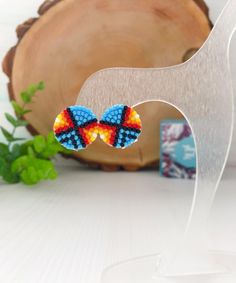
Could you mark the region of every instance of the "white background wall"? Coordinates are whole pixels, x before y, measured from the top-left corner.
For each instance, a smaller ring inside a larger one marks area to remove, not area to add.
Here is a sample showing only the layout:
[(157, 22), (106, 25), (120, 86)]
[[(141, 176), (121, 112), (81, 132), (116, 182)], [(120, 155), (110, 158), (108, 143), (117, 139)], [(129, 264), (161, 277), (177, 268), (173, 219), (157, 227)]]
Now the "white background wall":
[[(18, 24), (24, 21), (30, 17), (37, 16), (37, 9), (44, 0), (7, 0), (0, 0), (0, 62), (10, 47), (14, 45), (16, 41), (15, 29)], [(0, 71), (0, 124), (4, 123), (3, 116), (3, 111), (9, 111), (10, 107), (9, 107), (7, 91), (6, 87), (7, 79), (5, 75)], [(206, 0), (210, 8), (211, 18), (214, 22), (218, 16), (226, 2), (226, 0)], [(234, 87), (236, 93), (236, 34), (233, 39), (233, 43), (230, 51), (231, 63), (233, 74)], [(236, 165), (236, 133), (235, 133), (231, 152), (229, 160), (228, 165)]]

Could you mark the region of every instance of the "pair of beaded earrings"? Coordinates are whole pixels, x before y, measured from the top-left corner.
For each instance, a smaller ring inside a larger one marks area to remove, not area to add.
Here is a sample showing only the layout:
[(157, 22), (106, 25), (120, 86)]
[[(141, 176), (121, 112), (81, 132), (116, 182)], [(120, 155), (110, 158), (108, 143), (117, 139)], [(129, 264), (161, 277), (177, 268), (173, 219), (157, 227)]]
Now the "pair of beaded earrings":
[(133, 108), (123, 105), (115, 105), (105, 111), (100, 121), (98, 121), (94, 113), (89, 109), (83, 106), (72, 106), (67, 108), (58, 115), (54, 124), (54, 130), (55, 136), (59, 143), (68, 149), (78, 151), (84, 149), (93, 142), (95, 141), (98, 135), (107, 145), (117, 148), (126, 148), (136, 142), (141, 132), (141, 127), (142, 127), (140, 118), (138, 114)]

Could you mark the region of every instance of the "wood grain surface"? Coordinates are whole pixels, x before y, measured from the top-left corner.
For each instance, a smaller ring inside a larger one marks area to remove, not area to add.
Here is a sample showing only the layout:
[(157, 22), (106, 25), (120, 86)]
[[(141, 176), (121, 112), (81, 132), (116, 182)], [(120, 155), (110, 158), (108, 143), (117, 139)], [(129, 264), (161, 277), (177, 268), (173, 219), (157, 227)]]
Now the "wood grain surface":
[[(45, 134), (52, 129), (52, 125), (57, 114), (66, 107), (74, 104), (80, 89), (85, 80), (93, 73), (99, 69), (116, 66), (129, 67), (162, 67), (180, 63), (190, 55), (189, 51), (198, 49), (208, 36), (211, 26), (208, 16), (208, 10), (203, 1), (182, 0), (175, 1), (171, 0), (163, 2), (159, 0), (137, 1), (131, 0), (122, 2), (118, 1), (109, 2), (104, 0), (82, 1), (48, 1), (39, 9), (40, 19), (32, 18), (18, 27), (17, 32), (20, 41), (18, 45), (9, 51), (3, 64), (4, 71), (10, 78), (9, 88), (11, 96), (18, 100), (20, 91), (30, 83), (43, 79), (47, 85), (44, 95), (38, 97), (32, 105), (33, 113), (27, 116), (31, 126), (31, 130)], [(137, 109), (143, 118), (144, 131), (153, 132), (153, 139), (145, 139), (145, 135), (136, 145), (121, 152), (111, 150), (99, 140), (83, 153), (75, 154), (78, 158), (92, 165), (98, 165), (107, 170), (115, 170), (122, 168), (129, 170), (135, 170), (144, 166), (156, 165), (159, 158), (159, 129), (160, 119), (171, 118), (183, 118), (176, 110), (165, 104), (153, 103), (149, 105), (142, 105)]]

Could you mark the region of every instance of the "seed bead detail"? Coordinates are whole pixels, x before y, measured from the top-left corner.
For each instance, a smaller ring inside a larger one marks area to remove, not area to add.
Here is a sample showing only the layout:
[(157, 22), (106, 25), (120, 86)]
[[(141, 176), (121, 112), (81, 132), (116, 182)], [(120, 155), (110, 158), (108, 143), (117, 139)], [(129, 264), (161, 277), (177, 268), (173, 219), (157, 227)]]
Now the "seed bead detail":
[(85, 148), (93, 142), (97, 138), (98, 132), (98, 126), (97, 119), (93, 112), (89, 109), (83, 106), (70, 106), (61, 112), (57, 117), (55, 121), (53, 129), (55, 134), (56, 139), (67, 149), (72, 150), (78, 151)]
[(133, 108), (123, 105), (115, 105), (105, 111), (99, 124), (99, 134), (101, 139), (107, 144), (113, 147), (118, 148), (126, 148), (130, 146), (137, 141), (138, 138), (141, 133), (141, 120), (137, 112)]

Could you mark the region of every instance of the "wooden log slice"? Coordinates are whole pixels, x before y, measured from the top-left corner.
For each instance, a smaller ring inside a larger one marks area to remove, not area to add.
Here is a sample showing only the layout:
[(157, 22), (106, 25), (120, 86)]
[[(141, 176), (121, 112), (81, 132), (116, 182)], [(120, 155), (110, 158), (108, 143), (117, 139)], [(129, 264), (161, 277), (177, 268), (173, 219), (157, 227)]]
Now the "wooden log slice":
[[(51, 129), (56, 115), (67, 106), (74, 105), (82, 85), (91, 74), (101, 69), (111, 67), (163, 67), (181, 63), (185, 58), (189, 58), (205, 41), (211, 29), (211, 24), (208, 17), (208, 8), (202, 0), (85, 0), (56, 0), (45, 2), (39, 9), (39, 18), (30, 19), (17, 28), (19, 43), (9, 51), (3, 63), (3, 70), (10, 77), (9, 90), (11, 98), (19, 100), (20, 91), (26, 88), (29, 84), (43, 80), (47, 86), (44, 93), (37, 96), (31, 107), (33, 112), (27, 116), (31, 132), (45, 134)], [(136, 107), (143, 121), (143, 134), (138, 142), (130, 148), (123, 150), (112, 149), (98, 139), (95, 143), (85, 150), (75, 154), (80, 160), (95, 166), (99, 165), (106, 170), (116, 170), (122, 167), (128, 170), (134, 170), (157, 163), (160, 155), (159, 148), (159, 125), (161, 119), (172, 118), (182, 118), (181, 114), (170, 106), (163, 103), (151, 102)]]

